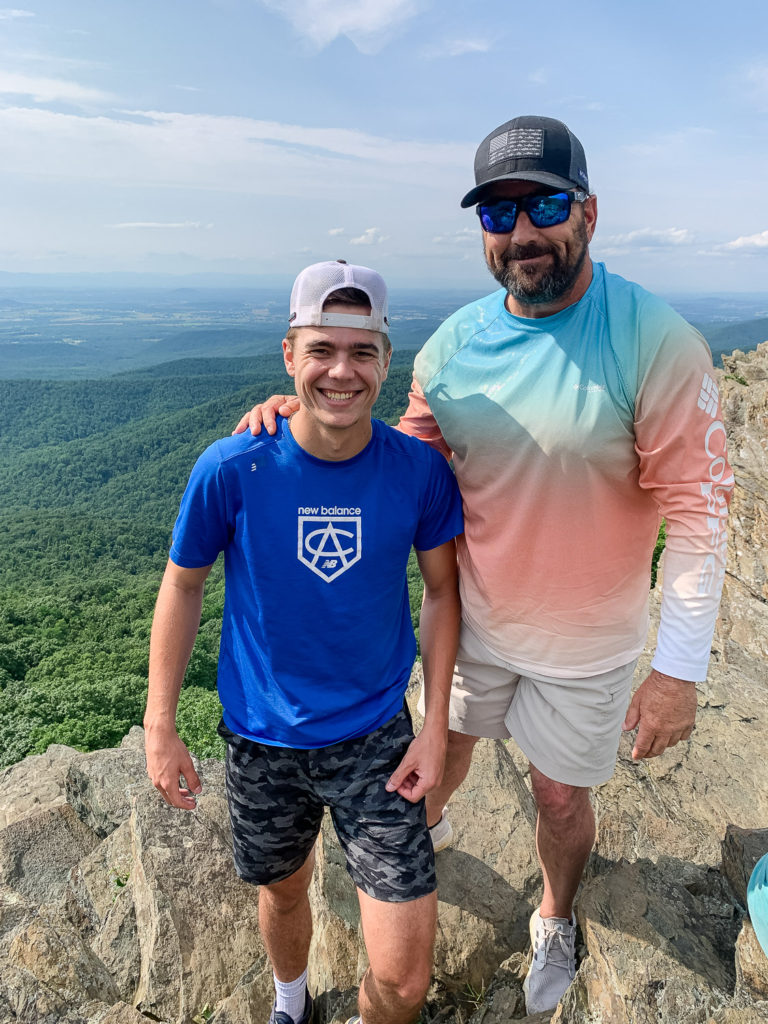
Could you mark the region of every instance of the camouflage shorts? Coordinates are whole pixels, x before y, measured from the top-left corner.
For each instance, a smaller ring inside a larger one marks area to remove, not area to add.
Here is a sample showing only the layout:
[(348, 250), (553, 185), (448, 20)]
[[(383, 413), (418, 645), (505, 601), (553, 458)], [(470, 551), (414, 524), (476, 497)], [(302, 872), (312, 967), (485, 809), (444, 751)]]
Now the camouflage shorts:
[(409, 714), (405, 708), (373, 733), (318, 749), (308, 750), (264, 745), (235, 734), (221, 721), (218, 731), (227, 742), (226, 777), (236, 873), (252, 884), (271, 884), (287, 878), (303, 865), (315, 842), (321, 826), (324, 806), (328, 806), (352, 878), (358, 887), (372, 897), (385, 902), (407, 902), (435, 891), (434, 853), (426, 824), (424, 801), (414, 805), (396, 793), (388, 793), (384, 787), (414, 737)]

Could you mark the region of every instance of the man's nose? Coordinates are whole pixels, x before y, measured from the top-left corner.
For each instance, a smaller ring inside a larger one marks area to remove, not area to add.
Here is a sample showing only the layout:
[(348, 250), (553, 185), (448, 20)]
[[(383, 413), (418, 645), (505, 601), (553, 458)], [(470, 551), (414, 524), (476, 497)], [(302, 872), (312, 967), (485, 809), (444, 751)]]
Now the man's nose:
[(539, 230), (533, 225), (527, 212), (520, 210), (517, 215), (513, 231), (510, 233), (510, 237), (517, 243), (522, 243), (537, 236)]
[(353, 370), (351, 362), (348, 356), (344, 355), (338, 355), (334, 360), (328, 371), (329, 375), (334, 378), (341, 379), (350, 378), (353, 374)]

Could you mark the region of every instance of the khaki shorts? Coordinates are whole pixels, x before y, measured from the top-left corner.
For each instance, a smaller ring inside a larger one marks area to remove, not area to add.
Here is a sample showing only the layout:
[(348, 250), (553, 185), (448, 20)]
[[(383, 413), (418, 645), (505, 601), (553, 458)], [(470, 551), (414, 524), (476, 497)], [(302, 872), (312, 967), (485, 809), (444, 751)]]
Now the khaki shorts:
[(512, 736), (534, 767), (552, 780), (576, 786), (590, 787), (606, 781), (613, 775), (622, 725), (630, 701), (632, 681), (637, 660), (613, 670), (590, 677), (577, 679), (525, 674), (490, 651), (463, 622), (451, 692), (449, 729), (468, 735), (506, 739)]

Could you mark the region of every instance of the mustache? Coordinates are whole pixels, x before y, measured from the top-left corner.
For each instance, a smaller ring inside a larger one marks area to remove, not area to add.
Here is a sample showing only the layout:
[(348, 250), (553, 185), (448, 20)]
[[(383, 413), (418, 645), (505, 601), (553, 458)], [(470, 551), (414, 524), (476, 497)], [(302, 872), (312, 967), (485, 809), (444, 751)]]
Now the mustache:
[(528, 259), (553, 254), (554, 250), (551, 246), (547, 246), (533, 243), (526, 245), (512, 245), (507, 248), (503, 255), (503, 262)]

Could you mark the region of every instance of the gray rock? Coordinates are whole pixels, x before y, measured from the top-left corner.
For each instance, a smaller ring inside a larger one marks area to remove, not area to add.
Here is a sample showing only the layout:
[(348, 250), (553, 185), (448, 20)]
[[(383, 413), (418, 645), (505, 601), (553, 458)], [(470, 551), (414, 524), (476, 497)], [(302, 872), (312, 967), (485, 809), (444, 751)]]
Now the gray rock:
[(706, 1024), (764, 1024), (768, 1019), (768, 1003), (763, 1002), (751, 1006), (735, 1008), (727, 1007), (717, 1012), (708, 1020)]
[(469, 985), (476, 990), (488, 985), (496, 969), (514, 952), (521, 952), (528, 943), (528, 918), (540, 899), (541, 878), (535, 856), (535, 814), (531, 797), (504, 743), (484, 739), (477, 744), (470, 772), (449, 806), (449, 814), (455, 837), (455, 845), (437, 856), (439, 913), (436, 947), (436, 977), (451, 990)]
[(759, 943), (753, 927), (749, 920), (745, 920), (736, 943), (736, 998), (746, 1005), (756, 1001), (768, 1001), (768, 958)]
[(69, 764), (82, 754), (73, 748), (62, 745), (51, 745), (44, 754), (30, 756), (18, 763), (0, 771), (0, 829), (16, 821), (66, 802), (64, 783)]
[(743, 908), (747, 906), (747, 888), (749, 880), (756, 864), (761, 857), (768, 852), (768, 829), (747, 829), (728, 824), (722, 844), (722, 871), (732, 888), (734, 894)]
[(125, 822), (86, 857), (72, 870), (63, 899), (66, 912), (94, 953), (102, 961), (112, 977), (122, 998), (131, 1001), (139, 979), (141, 960), (131, 877), (132, 859), (131, 831), (129, 822)]
[(708, 910), (683, 885), (669, 880), (662, 868), (649, 862), (620, 863), (604, 876), (595, 878), (583, 888), (576, 911), (589, 955), (582, 963), (574, 981), (561, 1002), (560, 1016), (553, 1019), (566, 1024), (590, 1020), (624, 1024), (701, 1024), (731, 999), (735, 981), (732, 958), (733, 941), (725, 941), (717, 922), (712, 922)]
[(137, 787), (148, 789), (152, 786), (146, 776), (146, 763), (143, 751), (139, 752), (131, 744), (124, 747), (82, 754), (71, 762), (65, 780), (66, 802), (74, 809), (83, 822), (87, 825), (101, 838), (105, 838), (130, 816), (132, 791)]
[(33, 977), (41, 991), (49, 993), (51, 999), (66, 1007), (76, 1007), (90, 1000), (99, 999), (111, 1004), (119, 1000), (119, 995), (106, 968), (83, 942), (77, 930), (63, 914), (52, 907), (42, 907), (36, 916), (16, 933), (8, 952), (8, 963), (11, 968)]
[[(528, 959), (518, 952), (505, 961), (497, 970), (491, 983), (486, 989), (476, 993), (478, 1005), (470, 1020), (470, 1024), (503, 1024), (508, 1021), (525, 1017), (525, 999), (522, 987), (528, 968)], [(526, 1019), (532, 1022), (537, 1016), (548, 1021), (552, 1015), (548, 1013), (543, 1015), (532, 1015)]]
[(200, 798), (195, 813), (176, 810), (165, 805), (157, 793), (141, 790), (135, 794), (131, 818), (133, 860), (131, 878), (141, 952), (141, 968), (134, 1004), (141, 1012), (184, 1024), (203, 1010), (230, 996), (244, 975), (256, 965), (265, 966), (266, 958), (258, 931), (256, 890), (236, 877), (232, 861), (228, 814), (224, 795), (209, 792)]
[(54, 899), (63, 891), (70, 870), (98, 844), (98, 837), (81, 822), (69, 805), (58, 805), (46, 810), (17, 820), (0, 831), (0, 880), (20, 893), (40, 903)]

